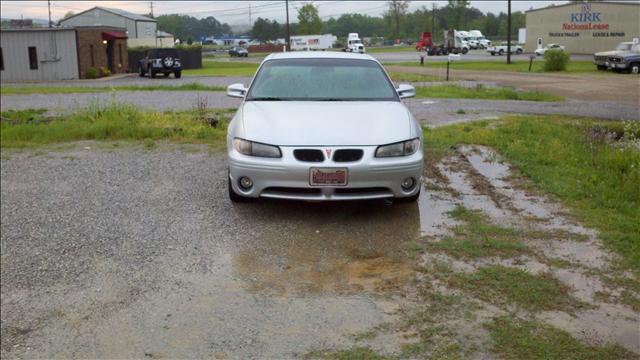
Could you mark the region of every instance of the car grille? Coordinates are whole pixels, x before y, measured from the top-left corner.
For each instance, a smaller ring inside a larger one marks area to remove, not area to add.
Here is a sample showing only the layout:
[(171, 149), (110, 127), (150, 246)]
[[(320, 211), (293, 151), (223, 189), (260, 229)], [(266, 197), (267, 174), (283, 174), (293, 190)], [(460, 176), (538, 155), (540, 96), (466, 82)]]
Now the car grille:
[(294, 155), (297, 160), (307, 162), (324, 162), (324, 156), (321, 150), (311, 149), (294, 149)]
[(617, 63), (621, 62), (622, 59), (617, 57), (610, 57), (608, 58), (610, 62)]
[(335, 191), (336, 194), (355, 194), (376, 193), (382, 193), (389, 192), (390, 190), (386, 188), (380, 187), (368, 187), (366, 188), (336, 188)]
[(359, 149), (342, 149), (336, 150), (333, 157), (333, 161), (338, 162), (354, 162), (360, 160), (363, 156), (363, 150)]
[(273, 192), (287, 194), (320, 194), (322, 190), (319, 188), (307, 188), (285, 187), (269, 187), (262, 190), (265, 192)]
[(607, 61), (607, 56), (595, 56), (595, 61), (603, 63), (606, 61)]

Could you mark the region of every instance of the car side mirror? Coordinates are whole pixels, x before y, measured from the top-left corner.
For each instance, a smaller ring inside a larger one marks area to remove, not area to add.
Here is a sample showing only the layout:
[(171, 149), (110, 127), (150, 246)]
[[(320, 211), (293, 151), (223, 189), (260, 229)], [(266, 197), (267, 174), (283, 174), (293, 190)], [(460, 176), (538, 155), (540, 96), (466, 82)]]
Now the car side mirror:
[(230, 85), (227, 88), (227, 95), (230, 97), (244, 98), (246, 95), (248, 89), (242, 84), (241, 83), (238, 83)]
[(416, 92), (415, 87), (407, 84), (399, 84), (396, 90), (398, 94), (401, 99), (407, 98), (414, 97), (416, 96)]

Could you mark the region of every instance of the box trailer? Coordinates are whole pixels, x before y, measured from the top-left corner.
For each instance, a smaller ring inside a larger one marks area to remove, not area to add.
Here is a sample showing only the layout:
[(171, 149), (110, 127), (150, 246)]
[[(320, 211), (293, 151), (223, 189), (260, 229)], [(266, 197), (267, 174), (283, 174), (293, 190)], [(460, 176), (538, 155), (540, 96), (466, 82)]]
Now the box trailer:
[(321, 50), (323, 51), (332, 48), (336, 41), (337, 41), (337, 37), (331, 34), (326, 34), (322, 35), (307, 35), (293, 36), (290, 38), (291, 50), (296, 51), (314, 51)]

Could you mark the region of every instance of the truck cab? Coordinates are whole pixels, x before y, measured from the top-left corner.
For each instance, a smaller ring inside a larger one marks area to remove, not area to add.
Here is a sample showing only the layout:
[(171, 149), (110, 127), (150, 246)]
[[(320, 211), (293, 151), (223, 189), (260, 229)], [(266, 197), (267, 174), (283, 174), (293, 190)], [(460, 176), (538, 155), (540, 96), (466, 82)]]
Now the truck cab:
[(348, 36), (347, 42), (347, 46), (345, 49), (346, 52), (352, 52), (365, 53), (365, 48), (360, 38), (359, 37), (358, 33), (349, 33)]

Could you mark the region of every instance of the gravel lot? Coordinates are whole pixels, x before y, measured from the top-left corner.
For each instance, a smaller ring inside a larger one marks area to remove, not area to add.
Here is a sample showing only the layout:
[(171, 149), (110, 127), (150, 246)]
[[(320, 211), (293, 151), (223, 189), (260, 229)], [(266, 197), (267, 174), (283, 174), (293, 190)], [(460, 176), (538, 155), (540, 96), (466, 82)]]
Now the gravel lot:
[[(195, 146), (162, 144), (152, 152), (135, 147), (112, 148), (103, 143), (83, 142), (62, 150), (3, 151), (1, 163), (0, 212), (1, 288), (0, 356), (12, 358), (293, 358), (315, 349), (347, 348), (363, 344), (383, 353), (397, 353), (408, 332), (381, 333), (371, 340), (356, 342), (352, 335), (399, 319), (399, 310), (411, 305), (411, 296), (401, 296), (416, 285), (413, 261), (408, 258), (407, 244), (421, 236), (443, 237), (458, 223), (446, 215), (458, 204), (485, 212), (494, 222), (511, 226), (537, 226), (543, 231), (574, 232), (590, 238), (586, 241), (539, 239), (526, 242), (540, 257), (527, 256), (499, 263), (535, 272), (549, 272), (572, 288), (571, 294), (590, 304), (570, 314), (560, 311), (537, 313), (536, 318), (567, 330), (588, 343), (615, 342), (637, 352), (638, 313), (623, 305), (607, 303), (595, 294), (609, 287), (598, 278), (615, 256), (603, 250), (593, 232), (566, 218), (567, 211), (546, 198), (515, 189), (507, 180), (510, 167), (486, 150), (468, 149), (438, 165), (447, 180), (424, 178), (428, 184), (417, 204), (389, 204), (385, 202), (322, 204), (265, 201), (232, 206), (227, 197), (224, 155)], [(514, 313), (490, 304), (447, 335), (447, 341), (488, 341), (483, 323), (492, 317)], [(423, 253), (425, 265), (445, 261), (457, 268), (472, 269), (486, 264), (482, 260), (463, 262), (430, 251)], [(542, 256), (561, 259), (571, 266), (558, 268), (539, 262)], [(477, 349), (478, 358), (495, 358), (484, 345)], [(493, 186), (474, 187), (480, 176)], [(494, 203), (498, 198), (511, 204)]]

